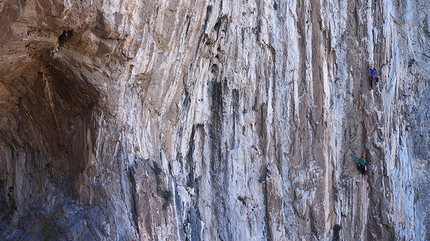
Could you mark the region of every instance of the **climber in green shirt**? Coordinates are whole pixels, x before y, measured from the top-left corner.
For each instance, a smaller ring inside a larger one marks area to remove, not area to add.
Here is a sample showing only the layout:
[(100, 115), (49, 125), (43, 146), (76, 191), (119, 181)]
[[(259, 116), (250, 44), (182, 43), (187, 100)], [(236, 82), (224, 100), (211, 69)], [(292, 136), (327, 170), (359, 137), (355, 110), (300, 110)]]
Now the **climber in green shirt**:
[(359, 160), (358, 167), (362, 174), (362, 175), (366, 175), (366, 155), (364, 152)]

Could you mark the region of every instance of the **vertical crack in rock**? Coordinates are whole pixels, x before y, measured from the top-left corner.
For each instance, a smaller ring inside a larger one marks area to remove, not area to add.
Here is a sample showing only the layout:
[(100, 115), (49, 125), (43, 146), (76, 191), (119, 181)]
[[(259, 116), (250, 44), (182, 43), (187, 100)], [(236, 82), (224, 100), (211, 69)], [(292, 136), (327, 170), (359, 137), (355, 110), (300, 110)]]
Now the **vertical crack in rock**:
[(212, 206), (214, 209), (214, 213), (216, 221), (214, 229), (215, 228), (218, 238), (222, 240), (231, 240), (230, 236), (231, 234), (226, 221), (223, 217), (227, 216), (227, 206), (228, 192), (228, 182), (226, 181), (228, 170), (227, 161), (228, 163), (228, 157), (222, 155), (223, 151), (222, 145), (223, 135), (222, 125), (224, 113), (224, 89), (226, 88), (227, 78), (223, 81), (218, 81), (214, 80), (209, 83), (209, 90), (211, 97), (211, 120), (209, 128), (210, 146), (210, 172), (213, 189), (213, 197)]
[(235, 89), (232, 90), (232, 94), (233, 118), (233, 125), (231, 141), (230, 146), (231, 149), (234, 149), (238, 147), (240, 143), (238, 143), (238, 138), (236, 137), (237, 133), (240, 130), (237, 130), (237, 126), (240, 122), (239, 117), (240, 119), (240, 114), (239, 110), (240, 106), (240, 97), (239, 90)]
[[(187, 237), (188, 239), (193, 241), (196, 240), (201, 240), (202, 224), (201, 226), (202, 220), (198, 204), (199, 200), (199, 191), (200, 185), (199, 180), (195, 172), (195, 161), (192, 156), (195, 154), (196, 148), (195, 150), (196, 140), (196, 132), (204, 132), (202, 125), (193, 125), (191, 135), (189, 146), (189, 151), (187, 155), (187, 160), (186, 169), (188, 173), (187, 178), (187, 187), (193, 190), (193, 194), (190, 208), (187, 215), (188, 215), (187, 220), (187, 225), (190, 225), (191, 232)], [(198, 136), (204, 136), (202, 133)]]
[(200, 51), (200, 47), (202, 40), (207, 37), (206, 34), (207, 27), (211, 13), (212, 13), (212, 5), (208, 5), (206, 11), (206, 16), (203, 24), (202, 31), (199, 37), (198, 38), (196, 48), (194, 54), (193, 60), (195, 60), (199, 51)]
[(139, 192), (138, 185), (139, 185), (135, 177), (136, 173), (135, 168), (133, 165), (128, 171), (129, 182), (131, 183), (130, 187), (131, 201), (130, 199), (131, 205), (131, 212), (134, 228), (135, 226), (139, 239), (141, 239), (140, 235), (141, 233), (139, 225), (139, 205), (141, 205), (138, 200), (138, 195), (139, 197), (138, 190)]

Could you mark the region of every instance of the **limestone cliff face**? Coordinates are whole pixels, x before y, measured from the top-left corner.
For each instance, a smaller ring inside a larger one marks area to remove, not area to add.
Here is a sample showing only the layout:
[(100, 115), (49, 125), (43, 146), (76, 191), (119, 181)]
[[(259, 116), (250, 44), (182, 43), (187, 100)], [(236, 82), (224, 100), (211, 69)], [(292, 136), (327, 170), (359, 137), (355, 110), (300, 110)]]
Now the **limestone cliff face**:
[[(297, 1), (161, 1), (5, 0), (0, 2), (0, 127), (0, 185), (1, 239), (18, 240), (388, 240), (430, 240), (430, 198), (428, 194), (430, 149), (430, 83), (430, 3), (426, 1)], [(361, 176), (355, 166), (362, 151), (368, 155), (368, 176)], [(369, 65), (379, 67), (380, 83), (371, 89), (369, 81)]]

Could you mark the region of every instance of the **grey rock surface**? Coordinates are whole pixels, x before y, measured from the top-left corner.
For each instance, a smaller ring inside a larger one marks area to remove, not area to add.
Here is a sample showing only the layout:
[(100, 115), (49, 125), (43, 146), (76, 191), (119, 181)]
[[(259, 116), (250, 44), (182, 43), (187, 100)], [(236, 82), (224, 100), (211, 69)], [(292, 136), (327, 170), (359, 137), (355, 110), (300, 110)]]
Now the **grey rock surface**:
[[(0, 6), (0, 96), (0, 240), (430, 240), (429, 188), (430, 130), (430, 1), (265, 1), (247, 0), (241, 1), (79, 0), (1, 0)], [(367, 153), (368, 175), (363, 177), (356, 168), (361, 153)], [(378, 66), (379, 84), (371, 88), (368, 69), (373, 66)]]

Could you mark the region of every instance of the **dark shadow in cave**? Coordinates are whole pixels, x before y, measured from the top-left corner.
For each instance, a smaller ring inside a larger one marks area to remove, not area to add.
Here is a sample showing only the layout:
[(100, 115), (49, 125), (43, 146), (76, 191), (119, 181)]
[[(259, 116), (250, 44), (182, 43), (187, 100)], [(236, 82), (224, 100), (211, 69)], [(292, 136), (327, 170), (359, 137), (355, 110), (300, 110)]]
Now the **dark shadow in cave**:
[[(15, 80), (3, 83), (15, 83), (19, 81), (24, 83), (25, 89), (15, 94), (18, 96), (16, 105), (5, 116), (7, 120), (2, 120), (0, 127), (0, 148), (5, 155), (0, 159), (0, 174), (3, 173), (1, 180), (5, 188), (32, 183), (31, 187), (23, 187), (15, 188), (14, 196), (23, 196), (22, 192), (30, 190), (35, 193), (43, 192), (43, 180), (47, 177), (76, 200), (80, 197), (80, 187), (82, 183), (82, 174), (91, 158), (95, 125), (94, 116), (94, 111), (97, 104), (98, 92), (96, 88), (82, 77), (79, 73), (75, 73), (66, 66), (56, 63), (56, 65), (45, 65), (39, 71), (35, 68), (29, 67), (28, 71), (35, 73), (21, 75)], [(16, 173), (17, 169), (24, 170), (24, 173)], [(13, 90), (14, 86), (4, 86)], [(25, 179), (23, 182), (18, 179)]]

